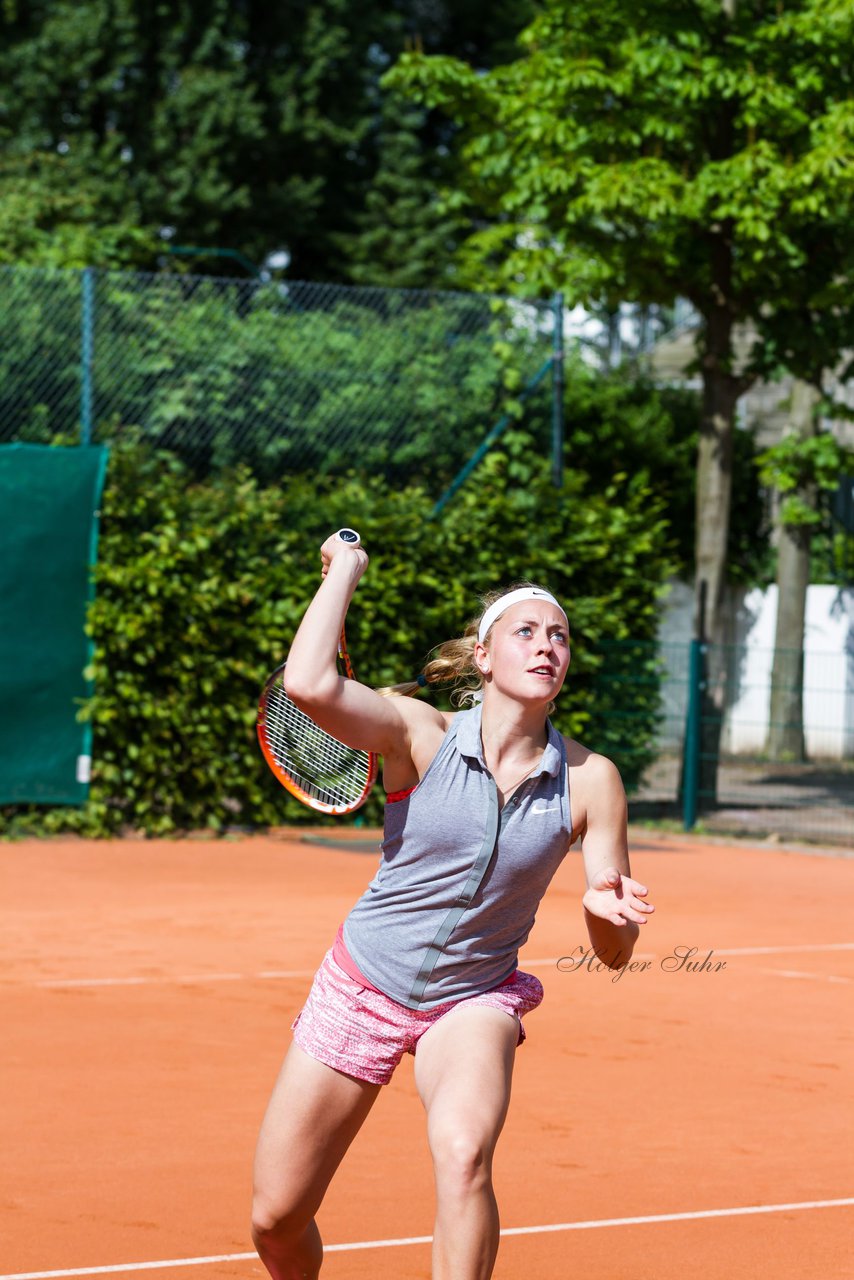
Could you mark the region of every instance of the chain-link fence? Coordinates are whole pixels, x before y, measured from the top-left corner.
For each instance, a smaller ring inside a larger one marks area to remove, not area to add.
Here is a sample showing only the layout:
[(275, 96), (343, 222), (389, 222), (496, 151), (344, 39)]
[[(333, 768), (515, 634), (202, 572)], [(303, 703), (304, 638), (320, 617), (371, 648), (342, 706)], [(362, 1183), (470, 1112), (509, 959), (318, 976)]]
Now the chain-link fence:
[(50, 442), (59, 432), (72, 440), (99, 441), (136, 427), (155, 446), (177, 452), (199, 475), (243, 462), (265, 481), (289, 471), (374, 471), (395, 479), (418, 475), (435, 490), (448, 483), (502, 416), (518, 412), (520, 396), (534, 380), (544, 387), (559, 332), (559, 310), (551, 303), (522, 303), (498, 297), (160, 274), (7, 268), (0, 270), (0, 441)]
[[(636, 820), (665, 818), (711, 832), (839, 844), (854, 848), (854, 635), (845, 653), (809, 653), (804, 664), (792, 663), (803, 714), (788, 726), (803, 742), (803, 758), (770, 758), (769, 746), (772, 742), (772, 652), (754, 646), (713, 649), (710, 645), (663, 645), (656, 651), (663, 669), (655, 759), (630, 797), (630, 816)], [(718, 672), (717, 689), (709, 675)]]

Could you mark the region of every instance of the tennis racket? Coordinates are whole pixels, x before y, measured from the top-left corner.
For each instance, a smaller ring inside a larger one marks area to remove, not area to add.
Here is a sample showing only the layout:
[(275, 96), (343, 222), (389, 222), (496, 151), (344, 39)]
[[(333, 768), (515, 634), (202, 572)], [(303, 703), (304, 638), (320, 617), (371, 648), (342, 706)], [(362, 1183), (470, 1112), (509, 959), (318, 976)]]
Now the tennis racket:
[[(341, 816), (355, 811), (366, 801), (377, 776), (377, 754), (346, 746), (319, 726), (293, 703), (285, 691), (283, 678), (286, 664), (282, 663), (268, 679), (260, 697), (257, 724), (258, 740), (266, 762), (277, 779), (298, 801), (319, 812)], [(347, 679), (355, 678), (347, 647), (345, 631), (342, 627), (338, 648), (339, 663)], [(359, 546), (360, 539), (355, 530), (341, 529), (336, 537), (351, 546)]]

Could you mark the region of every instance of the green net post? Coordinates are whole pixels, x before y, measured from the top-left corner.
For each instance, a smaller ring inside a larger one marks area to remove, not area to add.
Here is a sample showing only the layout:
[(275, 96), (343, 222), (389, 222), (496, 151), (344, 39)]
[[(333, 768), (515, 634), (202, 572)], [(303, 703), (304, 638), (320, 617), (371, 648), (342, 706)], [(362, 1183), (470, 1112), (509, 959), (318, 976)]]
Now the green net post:
[[(453, 496), (457, 493), (509, 425), (517, 421), (513, 414), (506, 413), (492, 429), (472, 456), (456, 475), (451, 483), (434, 505), (430, 517), (432, 519), (438, 516)], [(554, 358), (550, 357), (523, 389), (518, 398), (523, 405), (552, 368)]]
[(684, 750), (683, 789), (683, 826), (686, 831), (692, 830), (697, 820), (701, 735), (700, 731), (702, 702), (704, 685), (703, 673), (706, 644), (697, 638), (690, 642), (688, 682), (688, 695)]
[(94, 269), (85, 267), (81, 273), (81, 401), (80, 406), (81, 444), (87, 446), (91, 444), (93, 391), (92, 385), (94, 346)]

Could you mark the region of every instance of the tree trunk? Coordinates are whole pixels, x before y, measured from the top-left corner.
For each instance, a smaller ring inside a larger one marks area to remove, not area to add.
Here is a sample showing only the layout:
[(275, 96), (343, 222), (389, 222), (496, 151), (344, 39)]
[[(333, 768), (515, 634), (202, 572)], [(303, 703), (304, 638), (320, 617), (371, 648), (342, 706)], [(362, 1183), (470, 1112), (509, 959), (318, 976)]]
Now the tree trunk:
[(705, 812), (716, 807), (718, 762), (729, 669), (725, 644), (727, 638), (724, 605), (732, 480), (733, 435), (737, 400), (750, 383), (732, 373), (733, 316), (727, 302), (730, 261), (726, 248), (718, 243), (714, 257), (721, 286), (717, 293), (722, 302), (707, 315), (701, 354), (703, 381), (702, 412), (697, 461), (695, 555), (695, 634), (710, 642), (703, 654), (703, 687), (700, 708), (700, 756), (698, 772), (697, 813)]
[[(777, 610), (772, 675), (767, 753), (772, 760), (803, 760), (805, 756), (803, 720), (803, 654), (807, 588), (809, 583), (811, 530), (809, 526), (788, 526), (780, 521), (777, 574)], [(819, 393), (807, 384), (796, 380), (792, 390), (790, 434), (806, 440), (815, 433), (815, 411)], [(810, 505), (815, 505), (814, 493), (801, 490), (799, 496)]]
[(724, 609), (724, 592), (731, 497), (734, 417), (738, 394), (732, 378), (718, 367), (704, 367), (703, 409), (697, 463), (695, 558), (696, 564), (695, 633), (710, 643), (702, 652), (702, 689), (700, 705), (698, 781), (696, 809), (698, 814), (713, 810), (717, 803), (717, 776), (728, 673)]
[(697, 460), (695, 555), (696, 571), (695, 623), (699, 628), (700, 584), (705, 582), (705, 636), (715, 645), (724, 641), (723, 602), (731, 500), (733, 440), (735, 406), (740, 393), (735, 379), (714, 364), (704, 362), (702, 415)]

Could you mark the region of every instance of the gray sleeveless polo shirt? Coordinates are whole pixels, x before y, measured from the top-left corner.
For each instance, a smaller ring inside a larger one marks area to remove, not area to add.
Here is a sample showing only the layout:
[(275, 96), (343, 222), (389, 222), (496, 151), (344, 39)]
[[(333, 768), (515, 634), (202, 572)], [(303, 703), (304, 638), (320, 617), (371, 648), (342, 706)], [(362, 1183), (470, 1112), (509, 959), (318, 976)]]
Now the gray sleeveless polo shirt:
[(344, 923), (344, 941), (359, 970), (382, 992), (408, 1008), (427, 1009), (492, 989), (510, 977), (516, 969), (518, 952), (528, 937), (540, 901), (568, 849), (572, 830), (564, 740), (548, 721), (548, 741), (538, 766), (500, 811), (496, 785), (485, 763), (481, 740), (481, 706), (457, 714), (423, 778), (406, 798), (387, 804), (381, 862), (377, 874)]

